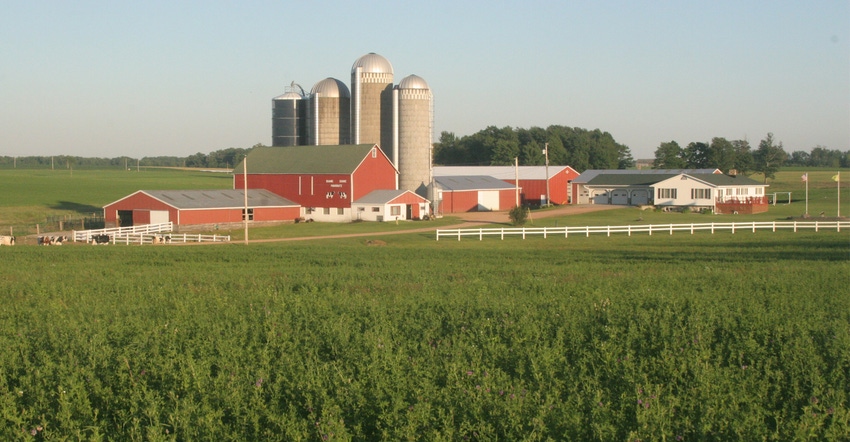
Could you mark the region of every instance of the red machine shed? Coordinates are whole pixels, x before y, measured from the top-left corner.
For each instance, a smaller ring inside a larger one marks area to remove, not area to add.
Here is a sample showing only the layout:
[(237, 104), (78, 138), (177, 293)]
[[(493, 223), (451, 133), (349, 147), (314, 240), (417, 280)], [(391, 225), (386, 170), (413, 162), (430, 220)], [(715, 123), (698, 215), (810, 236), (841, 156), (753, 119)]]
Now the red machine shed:
[[(104, 206), (104, 217), (107, 225), (124, 226), (170, 222), (178, 226), (186, 225), (236, 223), (243, 221), (244, 203), (245, 196), (242, 190), (217, 189), (215, 190), (141, 190), (114, 202)], [(258, 189), (248, 191), (248, 219), (255, 221), (290, 221), (299, 217), (300, 206), (268, 191)]]

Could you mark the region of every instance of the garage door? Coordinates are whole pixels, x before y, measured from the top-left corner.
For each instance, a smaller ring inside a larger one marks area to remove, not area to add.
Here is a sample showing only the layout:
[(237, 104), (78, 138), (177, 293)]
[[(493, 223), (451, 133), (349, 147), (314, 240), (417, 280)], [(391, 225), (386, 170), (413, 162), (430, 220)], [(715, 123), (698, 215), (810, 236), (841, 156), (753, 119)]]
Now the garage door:
[(614, 190), (612, 193), (612, 205), (628, 205), (628, 192), (625, 190)]
[(648, 191), (644, 190), (637, 190), (632, 192), (632, 205), (645, 205), (649, 203), (648, 195)]
[(478, 211), (488, 211), (499, 210), (499, 191), (478, 191)]
[(608, 192), (603, 190), (597, 190), (593, 192), (591, 198), (592, 204), (608, 204)]

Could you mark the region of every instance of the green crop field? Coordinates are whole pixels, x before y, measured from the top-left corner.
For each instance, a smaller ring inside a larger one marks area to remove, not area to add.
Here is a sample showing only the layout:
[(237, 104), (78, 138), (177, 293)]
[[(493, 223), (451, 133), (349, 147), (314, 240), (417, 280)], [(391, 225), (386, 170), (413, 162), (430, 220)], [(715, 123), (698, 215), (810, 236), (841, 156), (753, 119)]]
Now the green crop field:
[[(254, 229), (251, 238), (293, 235), (293, 229), (316, 236), (372, 228), (370, 237), (202, 246), (0, 246), (0, 439), (5, 440), (586, 440), (850, 440), (850, 233), (832, 231), (707, 233), (667, 235), (434, 241), (433, 232), (384, 235), (405, 225), (366, 223), (337, 226), (314, 223)], [(731, 217), (624, 210), (534, 221), (565, 225), (622, 224), (654, 216), (675, 223), (711, 218), (726, 222)], [(148, 182), (120, 186), (228, 187), (226, 178), (195, 172), (160, 171)], [(95, 208), (138, 189), (103, 189), (109, 178), (97, 185), (80, 180), (89, 193), (69, 192), (58, 200)], [(788, 172), (776, 182), (794, 191), (795, 202), (754, 218), (775, 219), (801, 215), (799, 172)], [(834, 204), (827, 171), (822, 188), (810, 181), (810, 213)], [(21, 185), (19, 189), (42, 207), (57, 198)], [(1, 203), (0, 210), (17, 210), (21, 205)], [(368, 239), (381, 239), (380, 246), (366, 246)]]

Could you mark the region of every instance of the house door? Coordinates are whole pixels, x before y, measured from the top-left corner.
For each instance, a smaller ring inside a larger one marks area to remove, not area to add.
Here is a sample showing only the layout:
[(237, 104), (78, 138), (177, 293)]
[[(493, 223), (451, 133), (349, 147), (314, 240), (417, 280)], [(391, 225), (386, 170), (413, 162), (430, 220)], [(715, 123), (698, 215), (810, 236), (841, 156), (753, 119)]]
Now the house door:
[(413, 219), (413, 209), (412, 205), (408, 204), (407, 206), (406, 204), (406, 217), (405, 219), (409, 220)]

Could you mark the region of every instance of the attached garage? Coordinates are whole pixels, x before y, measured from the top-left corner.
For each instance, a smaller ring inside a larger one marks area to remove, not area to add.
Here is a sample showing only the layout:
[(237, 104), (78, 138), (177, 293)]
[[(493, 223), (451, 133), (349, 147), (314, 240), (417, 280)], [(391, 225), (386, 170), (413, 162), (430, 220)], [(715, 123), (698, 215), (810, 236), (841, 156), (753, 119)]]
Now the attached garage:
[(602, 189), (591, 190), (591, 204), (601, 204), (605, 205), (609, 204), (609, 191)]
[[(243, 190), (140, 190), (119, 200), (104, 206), (104, 217), (107, 225), (127, 227), (125, 226), (171, 222), (176, 226), (211, 224), (242, 223), (245, 210), (245, 196)], [(265, 189), (248, 190), (248, 201), (247, 216), (250, 221), (260, 222), (265, 221), (293, 221), (300, 216), (300, 206)]]
[(649, 190), (632, 190), (631, 203), (633, 205), (645, 205), (649, 204)]
[(624, 189), (616, 189), (611, 192), (612, 197), (611, 198), (611, 204), (616, 205), (628, 205), (629, 199), (628, 190)]

